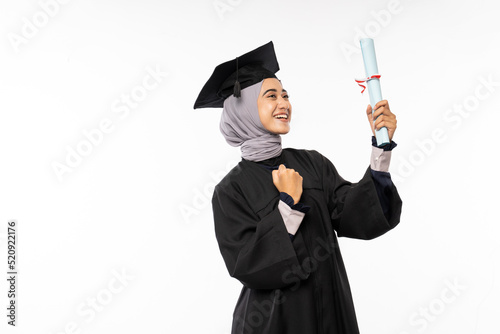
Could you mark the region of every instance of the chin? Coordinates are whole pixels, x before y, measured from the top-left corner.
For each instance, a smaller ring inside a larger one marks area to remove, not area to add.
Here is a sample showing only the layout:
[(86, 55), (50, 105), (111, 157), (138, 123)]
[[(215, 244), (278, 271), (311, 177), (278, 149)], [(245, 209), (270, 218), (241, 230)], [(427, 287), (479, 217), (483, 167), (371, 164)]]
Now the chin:
[(284, 135), (288, 133), (289, 133), (290, 129), (291, 128), (286, 128), (288, 129), (279, 129), (281, 130), (274, 132), (277, 134)]

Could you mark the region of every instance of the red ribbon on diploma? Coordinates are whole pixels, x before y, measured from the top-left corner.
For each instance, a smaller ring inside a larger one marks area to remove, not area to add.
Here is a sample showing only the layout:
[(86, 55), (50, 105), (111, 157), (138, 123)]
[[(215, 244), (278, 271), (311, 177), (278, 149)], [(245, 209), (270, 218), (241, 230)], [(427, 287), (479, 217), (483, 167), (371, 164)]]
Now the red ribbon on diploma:
[(381, 75), (377, 74), (375, 74), (370, 77), (368, 77), (364, 79), (355, 79), (359, 86), (363, 88), (362, 92), (361, 90), (362, 95), (365, 90), (366, 88), (366, 86), (361, 84), (364, 83), (370, 80), (375, 79), (380, 79)]

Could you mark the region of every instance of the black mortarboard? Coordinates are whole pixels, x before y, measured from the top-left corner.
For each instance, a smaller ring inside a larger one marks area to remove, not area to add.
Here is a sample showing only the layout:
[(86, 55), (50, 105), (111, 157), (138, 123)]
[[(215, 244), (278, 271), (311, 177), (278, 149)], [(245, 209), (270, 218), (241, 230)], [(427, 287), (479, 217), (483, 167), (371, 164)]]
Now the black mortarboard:
[(223, 107), (224, 100), (228, 97), (233, 94), (238, 98), (240, 89), (243, 89), (259, 82), (267, 78), (276, 78), (275, 73), (279, 71), (279, 67), (273, 45), (272, 41), (235, 59), (221, 64), (216, 67), (213, 73), (202, 89), (194, 105), (194, 109), (211, 107), (216, 108)]

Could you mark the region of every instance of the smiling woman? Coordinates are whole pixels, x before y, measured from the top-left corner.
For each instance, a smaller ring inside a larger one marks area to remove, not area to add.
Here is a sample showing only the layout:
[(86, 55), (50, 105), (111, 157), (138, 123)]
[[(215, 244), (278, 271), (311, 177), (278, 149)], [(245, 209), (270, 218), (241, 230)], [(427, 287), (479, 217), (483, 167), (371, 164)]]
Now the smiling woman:
[[(402, 202), (388, 172), (391, 150), (396, 146), (393, 142), (383, 148), (373, 147), (371, 163), (362, 179), (357, 184), (343, 180), (331, 162), (317, 151), (281, 148), (281, 135), (289, 133), (292, 111), (288, 94), (274, 74), (279, 70), (272, 42), (233, 60), (219, 65), (203, 88), (195, 104), (195, 108), (223, 107), (220, 129), (227, 142), (233, 146), (241, 146), (242, 159), (215, 187), (212, 201), (216, 237), (229, 274), (244, 284), (233, 315), (232, 333), (285, 333), (289, 334), (330, 333), (355, 334), (359, 333), (351, 292), (336, 236), (370, 239), (380, 236), (399, 224)], [(387, 126), (391, 139), (396, 127), (396, 120), (385, 100), (377, 104), (375, 128)], [(366, 111), (369, 123), (373, 125), (370, 107)]]
[(259, 116), (263, 126), (269, 131), (276, 134), (287, 134), (290, 129), (291, 113), (292, 111), (287, 92), (282, 86), (281, 82), (277, 79), (269, 78), (262, 82), (261, 92), (257, 101)]

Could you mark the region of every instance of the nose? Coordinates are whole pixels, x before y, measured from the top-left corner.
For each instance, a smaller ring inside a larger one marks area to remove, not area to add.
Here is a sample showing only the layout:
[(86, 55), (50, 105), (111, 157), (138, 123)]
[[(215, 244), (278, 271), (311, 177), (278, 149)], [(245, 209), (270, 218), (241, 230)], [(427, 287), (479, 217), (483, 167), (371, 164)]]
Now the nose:
[(282, 97), (279, 97), (278, 102), (278, 108), (283, 109), (290, 109), (290, 105), (289, 101), (288, 101)]

